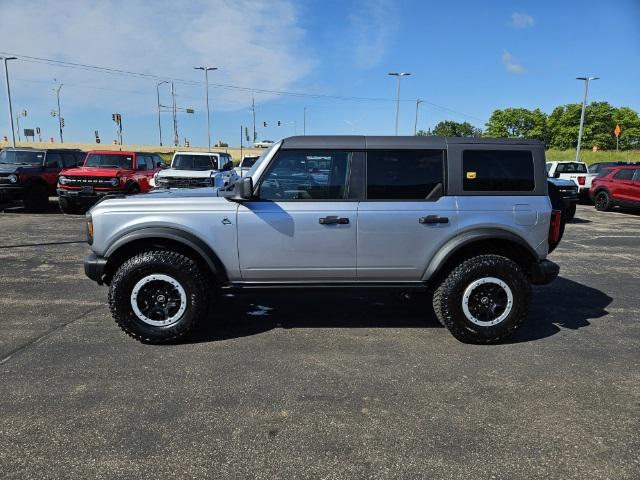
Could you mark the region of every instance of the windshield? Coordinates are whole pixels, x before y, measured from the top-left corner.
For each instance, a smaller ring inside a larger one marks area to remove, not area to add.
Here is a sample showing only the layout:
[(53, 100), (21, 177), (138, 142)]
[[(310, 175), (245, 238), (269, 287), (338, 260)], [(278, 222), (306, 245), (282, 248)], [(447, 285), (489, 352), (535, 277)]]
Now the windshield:
[(218, 164), (216, 156), (215, 156), (180, 154), (174, 157), (171, 167), (175, 169), (186, 170), (194, 170), (199, 171), (212, 170), (218, 170)]
[(95, 154), (89, 153), (84, 164), (85, 167), (107, 167), (128, 169), (132, 169), (132, 156), (124, 154)]
[(277, 145), (273, 145), (266, 150), (265, 151), (255, 162), (247, 172), (244, 176), (245, 177), (251, 177), (256, 172), (259, 167), (264, 161), (265, 159), (278, 145), (276, 144)]
[(0, 163), (6, 164), (25, 165), (42, 165), (44, 158), (44, 152), (12, 150), (4, 150), (0, 152)]

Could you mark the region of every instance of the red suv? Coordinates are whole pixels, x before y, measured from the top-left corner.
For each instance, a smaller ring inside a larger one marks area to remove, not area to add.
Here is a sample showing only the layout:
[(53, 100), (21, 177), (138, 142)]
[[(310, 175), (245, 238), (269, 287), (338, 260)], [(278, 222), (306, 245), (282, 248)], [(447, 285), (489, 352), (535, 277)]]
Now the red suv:
[(119, 151), (89, 151), (81, 167), (62, 170), (58, 179), (59, 206), (63, 213), (83, 213), (105, 195), (116, 193), (134, 194), (149, 191), (151, 187), (149, 182), (153, 177), (165, 164), (159, 155), (150, 153)]
[(609, 210), (612, 206), (622, 206), (634, 208), (640, 208), (640, 166), (636, 165), (619, 166), (603, 169), (593, 181), (590, 191), (590, 196), (594, 203), (596, 209), (603, 211)]

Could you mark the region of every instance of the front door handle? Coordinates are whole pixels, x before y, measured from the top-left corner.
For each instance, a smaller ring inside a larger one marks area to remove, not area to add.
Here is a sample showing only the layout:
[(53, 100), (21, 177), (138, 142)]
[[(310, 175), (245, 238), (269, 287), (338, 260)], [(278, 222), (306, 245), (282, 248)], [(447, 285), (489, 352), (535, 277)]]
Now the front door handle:
[(427, 215), (429, 216), (421, 217), (419, 219), (419, 223), (422, 224), (445, 224), (449, 223), (449, 221), (448, 217), (441, 217), (437, 215)]
[(342, 225), (349, 224), (349, 218), (344, 217), (332, 216), (326, 216), (328, 217), (323, 217), (319, 218), (319, 223), (323, 225), (338, 224)]

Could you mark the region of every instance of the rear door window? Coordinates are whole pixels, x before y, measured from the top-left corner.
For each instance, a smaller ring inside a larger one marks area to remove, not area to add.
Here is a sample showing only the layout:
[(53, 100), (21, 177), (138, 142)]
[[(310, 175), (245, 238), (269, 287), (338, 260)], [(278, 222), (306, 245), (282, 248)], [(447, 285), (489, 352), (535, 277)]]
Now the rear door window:
[(367, 200), (426, 200), (429, 195), (439, 184), (442, 189), (443, 181), (443, 151), (437, 150), (404, 151), (400, 150), (392, 151), (380, 151), (372, 150), (367, 153)]
[(632, 169), (622, 169), (616, 173), (613, 178), (616, 180), (628, 181), (633, 179), (634, 174), (634, 170)]
[(463, 155), (463, 190), (481, 192), (488, 191), (500, 192), (511, 191), (533, 191), (535, 187), (534, 167), (532, 153), (524, 150), (464, 150)]

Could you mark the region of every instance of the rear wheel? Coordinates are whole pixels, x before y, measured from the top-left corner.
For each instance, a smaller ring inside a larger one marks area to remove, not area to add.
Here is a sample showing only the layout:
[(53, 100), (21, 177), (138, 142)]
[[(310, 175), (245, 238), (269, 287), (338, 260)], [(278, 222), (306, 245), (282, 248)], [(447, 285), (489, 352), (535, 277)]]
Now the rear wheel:
[(600, 211), (608, 211), (611, 207), (611, 199), (609, 193), (604, 190), (600, 190), (596, 195), (594, 199), (595, 208)]
[(151, 251), (138, 254), (122, 264), (115, 274), (111, 282), (109, 294), (109, 303), (112, 314), (119, 326), (130, 336), (142, 342), (159, 344), (175, 341), (188, 335), (200, 321), (205, 319), (212, 285), (202, 267), (193, 259), (179, 253), (166, 251)]
[(49, 204), (48, 191), (47, 186), (40, 184), (35, 184), (30, 187), (26, 193), (23, 200), (25, 208), (28, 212), (41, 212), (46, 210)]
[(522, 323), (527, 318), (531, 292), (529, 283), (521, 268), (510, 259), (497, 255), (480, 255), (468, 259), (452, 270), (435, 291), (433, 299), (433, 307), (439, 321), (459, 340), (466, 343), (492, 343), (510, 336)]

